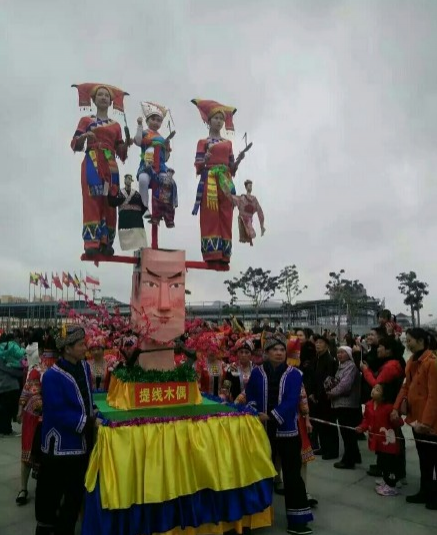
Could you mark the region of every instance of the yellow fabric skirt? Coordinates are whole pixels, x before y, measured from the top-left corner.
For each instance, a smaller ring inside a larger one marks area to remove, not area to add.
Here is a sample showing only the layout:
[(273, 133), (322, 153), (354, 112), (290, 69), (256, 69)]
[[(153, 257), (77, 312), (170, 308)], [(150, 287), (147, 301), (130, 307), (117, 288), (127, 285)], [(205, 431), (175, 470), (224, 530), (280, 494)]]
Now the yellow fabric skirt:
[(207, 489), (221, 491), (244, 487), (277, 475), (271, 460), (270, 445), (263, 426), (257, 417), (245, 414), (232, 416), (219, 416), (198, 420), (185, 420), (116, 427), (101, 426), (98, 430), (97, 441), (92, 453), (86, 477), (86, 487), (89, 493), (93, 491), (99, 476), (101, 502), (103, 509), (126, 509), (135, 504), (160, 503)]

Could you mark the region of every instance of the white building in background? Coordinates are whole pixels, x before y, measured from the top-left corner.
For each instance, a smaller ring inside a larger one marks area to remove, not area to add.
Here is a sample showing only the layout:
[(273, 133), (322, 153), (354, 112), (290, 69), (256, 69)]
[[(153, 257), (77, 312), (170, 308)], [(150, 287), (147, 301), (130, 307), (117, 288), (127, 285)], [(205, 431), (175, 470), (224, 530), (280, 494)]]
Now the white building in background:
[(411, 317), (403, 313), (400, 313), (396, 315), (396, 321), (404, 330), (412, 326), (412, 324)]

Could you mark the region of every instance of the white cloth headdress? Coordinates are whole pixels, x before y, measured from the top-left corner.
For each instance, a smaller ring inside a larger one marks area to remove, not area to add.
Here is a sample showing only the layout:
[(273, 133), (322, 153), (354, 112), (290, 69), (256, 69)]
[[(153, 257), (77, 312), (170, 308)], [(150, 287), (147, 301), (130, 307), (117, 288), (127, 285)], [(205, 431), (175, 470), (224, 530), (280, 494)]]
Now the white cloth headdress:
[(36, 342), (32, 342), (34, 343), (28, 345), (26, 348), (26, 354), (28, 366), (28, 370), (30, 371), (37, 366), (41, 362), (40, 359), (38, 348), (38, 343)]
[(140, 103), (142, 110), (146, 120), (153, 115), (157, 115), (159, 116), (164, 120), (168, 110), (165, 107), (155, 103), (145, 101)]

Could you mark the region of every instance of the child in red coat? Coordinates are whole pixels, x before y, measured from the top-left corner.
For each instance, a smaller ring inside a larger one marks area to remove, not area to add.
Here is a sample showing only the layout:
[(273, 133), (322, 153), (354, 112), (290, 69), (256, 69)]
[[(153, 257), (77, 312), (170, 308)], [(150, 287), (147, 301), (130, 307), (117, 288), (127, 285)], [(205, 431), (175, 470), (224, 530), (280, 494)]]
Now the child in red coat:
[(395, 496), (399, 493), (396, 489), (396, 484), (399, 478), (399, 467), (400, 445), (395, 432), (396, 428), (402, 426), (404, 422), (401, 418), (394, 422), (390, 419), (390, 415), (393, 409), (393, 404), (385, 402), (384, 390), (390, 387), (386, 384), (376, 384), (371, 391), (371, 400), (366, 403), (363, 421), (356, 429), (357, 433), (369, 432), (369, 437), (368, 442), (370, 450), (376, 452), (378, 460), (377, 464), (381, 468), (383, 475), (383, 480), (379, 482), (375, 488), (376, 492), (382, 496)]

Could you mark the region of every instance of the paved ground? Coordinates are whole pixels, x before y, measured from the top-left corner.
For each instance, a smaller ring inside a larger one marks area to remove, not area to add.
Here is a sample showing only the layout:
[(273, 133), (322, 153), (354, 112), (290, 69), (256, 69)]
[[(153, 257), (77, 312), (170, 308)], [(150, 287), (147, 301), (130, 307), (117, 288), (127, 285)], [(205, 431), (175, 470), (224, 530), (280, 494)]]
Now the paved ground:
[[(427, 511), (424, 506), (406, 504), (404, 496), (381, 498), (374, 491), (374, 480), (365, 474), (365, 467), (373, 460), (373, 456), (367, 452), (366, 443), (360, 442), (364, 464), (352, 472), (333, 469), (331, 461), (322, 461), (318, 459), (309, 466), (309, 489), (313, 495), (319, 499), (320, 505), (315, 511), (314, 534), (319, 535), (375, 535), (431, 535), (437, 533), (437, 511)], [(19, 508), (15, 504), (15, 497), (20, 487), (19, 476), (20, 438), (0, 438), (0, 535), (34, 535), (34, 519), (33, 500), (27, 506)], [(408, 485), (401, 490), (403, 494), (416, 492), (418, 488), (418, 461), (413, 442), (407, 444), (408, 473)], [(285, 532), (285, 517), (282, 499), (275, 496), (275, 524), (273, 528), (258, 531), (257, 535), (274, 535)], [(31, 498), (34, 494), (34, 483), (33, 479), (30, 486)]]

